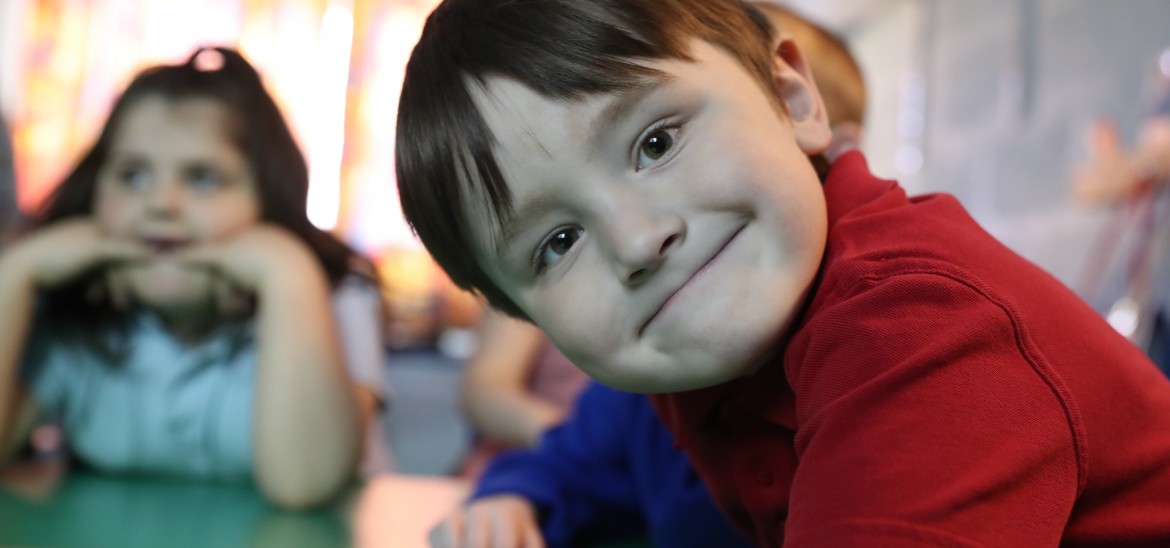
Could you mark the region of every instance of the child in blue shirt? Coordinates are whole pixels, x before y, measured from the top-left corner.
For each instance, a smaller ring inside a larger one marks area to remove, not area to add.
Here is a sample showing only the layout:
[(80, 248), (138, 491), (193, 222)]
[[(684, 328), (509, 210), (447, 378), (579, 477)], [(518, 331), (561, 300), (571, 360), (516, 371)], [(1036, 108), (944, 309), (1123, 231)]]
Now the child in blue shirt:
[[(674, 446), (675, 439), (661, 422), (645, 395), (618, 391), (594, 382), (587, 385), (564, 423), (547, 431), (535, 447), (501, 454), (490, 462), (472, 495), (473, 500), (492, 500), (482, 511), (507, 500), (538, 509), (541, 534), (547, 546), (573, 546), (585, 541), (642, 538), (654, 546), (730, 548), (749, 545), (744, 537), (735, 531), (715, 505), (706, 488), (683, 452)], [(436, 528), (435, 536), (442, 536), (445, 531)], [(460, 518), (457, 512), (446, 524)]]
[(0, 379), (0, 436), (9, 452), (25, 438), (28, 421), (39, 410), (57, 413), (75, 457), (100, 471), (228, 479), (253, 478), (268, 499), (282, 506), (303, 507), (327, 500), (349, 483), (362, 454), (365, 435), (381, 396), (380, 300), (370, 265), (344, 244), (311, 224), (306, 217), (307, 166), (279, 110), (250, 64), (233, 49), (199, 49), (184, 64), (157, 66), (141, 72), (118, 99), (98, 140), (50, 198), (35, 228), (0, 256)]

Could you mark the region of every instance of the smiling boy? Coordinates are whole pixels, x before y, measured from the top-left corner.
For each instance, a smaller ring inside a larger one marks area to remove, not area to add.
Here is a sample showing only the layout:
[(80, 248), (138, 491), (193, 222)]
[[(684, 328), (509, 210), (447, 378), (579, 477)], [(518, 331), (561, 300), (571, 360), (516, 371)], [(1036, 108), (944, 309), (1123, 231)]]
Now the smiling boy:
[(815, 166), (831, 138), (821, 99), (796, 46), (787, 39), (774, 48), (737, 0), (446, 0), (431, 16), (409, 64), (399, 110), (398, 179), (404, 212), (426, 246), (458, 285), (482, 293), (496, 308), (536, 323), (584, 372), (617, 389), (647, 393), (727, 515), (760, 545), (1044, 545), (1085, 542), (1170, 543), (1170, 385), (1140, 353), (1057, 282), (994, 241), (948, 196), (908, 198), (895, 183), (873, 178), (859, 152), (840, 157), (824, 181)]
[[(576, 361), (600, 381), (620, 389), (654, 392), (690, 390), (744, 375), (777, 347), (777, 335), (787, 328), (815, 274), (824, 246), (826, 217), (823, 193), (807, 153), (826, 146), (830, 135), (825, 125), (814, 123), (815, 97), (802, 86), (786, 104), (809, 112), (808, 123), (795, 128), (779, 116), (760, 116), (776, 108), (763, 93), (742, 93), (758, 87), (734, 59), (704, 41), (689, 45), (695, 61), (662, 61), (648, 64), (663, 74), (630, 93), (571, 102), (546, 99), (524, 85), (508, 79), (491, 80), (475, 99), (493, 131), (515, 208), (498, 232), (474, 232), (472, 243), (491, 278)], [(492, 226), (492, 214), (476, 209), (468, 212), (476, 226)]]

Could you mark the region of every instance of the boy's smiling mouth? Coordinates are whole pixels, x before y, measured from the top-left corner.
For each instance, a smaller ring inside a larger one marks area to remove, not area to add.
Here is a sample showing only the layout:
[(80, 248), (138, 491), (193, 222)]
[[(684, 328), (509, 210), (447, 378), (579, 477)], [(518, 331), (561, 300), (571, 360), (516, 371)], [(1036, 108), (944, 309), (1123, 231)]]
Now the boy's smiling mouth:
[(696, 269), (680, 284), (666, 296), (651, 315), (642, 323), (637, 332), (639, 337), (643, 335), (649, 325), (659, 318), (673, 303), (681, 292), (687, 289), (698, 278), (708, 271), (711, 266), (716, 262), (739, 236), (747, 225), (737, 227), (722, 244)]

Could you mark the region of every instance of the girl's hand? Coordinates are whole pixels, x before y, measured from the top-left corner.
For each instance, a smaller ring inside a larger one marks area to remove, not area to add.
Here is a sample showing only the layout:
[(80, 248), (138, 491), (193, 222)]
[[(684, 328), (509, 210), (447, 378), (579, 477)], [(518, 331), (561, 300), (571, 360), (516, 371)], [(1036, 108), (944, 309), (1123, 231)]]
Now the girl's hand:
[(147, 257), (150, 251), (138, 242), (111, 238), (100, 233), (96, 225), (90, 218), (59, 222), (35, 232), (13, 245), (5, 255), (23, 268), (31, 283), (37, 288), (46, 289), (56, 288), (95, 269), (115, 264), (131, 262)]
[[(260, 224), (255, 227), (225, 240), (195, 245), (180, 252), (181, 259), (194, 265), (208, 267), (226, 277), (229, 282), (245, 292), (255, 294), (279, 277), (296, 276), (306, 268), (317, 268), (317, 262), (308, 247), (287, 230), (270, 224)], [(222, 293), (227, 289), (219, 286), (216, 293)]]

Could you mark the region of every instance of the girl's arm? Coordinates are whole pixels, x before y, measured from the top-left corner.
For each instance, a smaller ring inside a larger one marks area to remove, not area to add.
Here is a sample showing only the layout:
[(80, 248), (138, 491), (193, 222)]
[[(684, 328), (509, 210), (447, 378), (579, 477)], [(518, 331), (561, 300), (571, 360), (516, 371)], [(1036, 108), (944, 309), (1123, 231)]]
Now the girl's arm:
[(283, 229), (262, 225), (223, 243), (187, 251), (187, 259), (215, 267), (258, 297), (257, 324), (258, 365), (255, 382), (254, 423), (254, 471), (260, 488), (270, 500), (284, 507), (302, 508), (321, 503), (336, 495), (351, 479), (361, 451), (365, 416), (373, 412), (373, 398), (361, 394), (349, 377), (340, 348), (330, 298), (331, 288), (321, 267), (308, 248)]
[(316, 261), (307, 251), (301, 254), (289, 254), (287, 268), (279, 275), (267, 279), (258, 292), (259, 309), (257, 315), (258, 359), (254, 424), (255, 440), (255, 470), (260, 486), (271, 499), (284, 506), (303, 507), (322, 502), (336, 494), (352, 476), (361, 451), (363, 432), (356, 391), (346, 370), (335, 329), (328, 282)]
[(7, 462), (26, 437), (31, 423), (28, 416), (32, 411), (27, 397), (18, 385), (18, 373), (25, 342), (30, 328), (35, 291), (28, 270), (15, 248), (0, 257), (0, 310), (5, 311), (0, 317), (0, 463)]
[(135, 242), (106, 239), (88, 218), (57, 223), (42, 229), (11, 245), (0, 257), (0, 330), (0, 462), (7, 460), (26, 435), (35, 417), (35, 405), (19, 386), (18, 374), (25, 345), (30, 333), (35, 298), (39, 290), (55, 288), (93, 269), (111, 263), (132, 261), (145, 255), (147, 251)]

